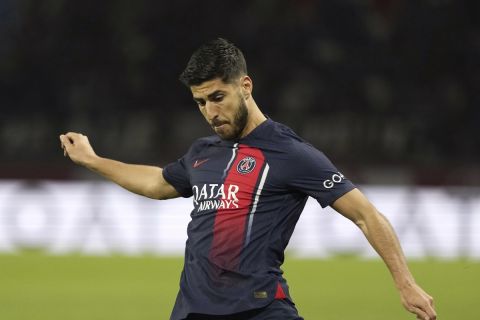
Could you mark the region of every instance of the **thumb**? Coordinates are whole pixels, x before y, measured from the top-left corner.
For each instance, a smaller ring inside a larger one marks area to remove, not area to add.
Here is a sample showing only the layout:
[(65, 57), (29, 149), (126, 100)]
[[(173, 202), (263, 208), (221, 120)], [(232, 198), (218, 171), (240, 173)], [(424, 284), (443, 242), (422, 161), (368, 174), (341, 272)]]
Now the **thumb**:
[(62, 134), (61, 133), (60, 138), (59, 136), (62, 146), (67, 146), (68, 144), (68, 146), (72, 145), (72, 142), (66, 135)]
[(64, 155), (66, 156), (70, 147), (72, 146), (72, 142), (66, 135), (62, 134), (61, 136), (60, 134), (61, 147), (64, 151)]

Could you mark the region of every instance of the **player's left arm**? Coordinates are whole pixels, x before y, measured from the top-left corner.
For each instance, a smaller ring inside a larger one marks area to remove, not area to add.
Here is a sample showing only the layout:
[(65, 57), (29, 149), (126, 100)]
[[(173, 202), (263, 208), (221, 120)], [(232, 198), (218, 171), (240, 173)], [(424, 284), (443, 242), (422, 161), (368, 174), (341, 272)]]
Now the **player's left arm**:
[(436, 320), (436, 313), (434, 309), (433, 298), (424, 291), (421, 287), (417, 285), (407, 265), (405, 257), (397, 237), (392, 227), (388, 221), (358, 189), (354, 189), (333, 202), (331, 207), (356, 224), (362, 231), (372, 246), (384, 261), (393, 277), (396, 286), (400, 294), (403, 305), (409, 311), (417, 315), (418, 319)]

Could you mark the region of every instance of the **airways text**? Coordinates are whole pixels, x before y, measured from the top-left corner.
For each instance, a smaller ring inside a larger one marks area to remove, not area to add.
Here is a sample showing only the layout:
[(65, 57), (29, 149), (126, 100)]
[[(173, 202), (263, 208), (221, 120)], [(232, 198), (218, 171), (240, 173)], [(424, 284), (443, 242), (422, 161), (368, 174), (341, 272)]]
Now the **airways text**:
[(237, 193), (239, 190), (239, 186), (232, 184), (228, 185), (220, 184), (204, 184), (201, 186), (194, 185), (192, 188), (193, 194), (193, 200), (194, 204), (197, 209), (196, 212), (198, 213), (202, 211), (208, 210), (225, 209), (234, 209), (239, 207), (238, 202)]

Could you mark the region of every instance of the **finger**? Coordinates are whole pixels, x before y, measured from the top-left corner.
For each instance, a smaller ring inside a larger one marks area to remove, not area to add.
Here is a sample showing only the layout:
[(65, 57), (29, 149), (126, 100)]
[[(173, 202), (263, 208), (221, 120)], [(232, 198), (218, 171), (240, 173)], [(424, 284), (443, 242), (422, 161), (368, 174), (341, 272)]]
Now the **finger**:
[(436, 320), (436, 313), (433, 306), (433, 299), (432, 299), (428, 302), (430, 302), (424, 309), (427, 314), (428, 315), (430, 320)]
[(76, 137), (85, 136), (81, 133), (75, 132), (69, 132), (64, 135), (71, 137), (69, 136), (73, 137)]
[(428, 314), (421, 309), (417, 307), (411, 306), (413, 307), (409, 308), (409, 311), (413, 313), (417, 316), (418, 319), (425, 320), (432, 320), (428, 315)]
[(72, 146), (72, 143), (69, 138), (65, 135), (60, 135), (61, 147), (63, 150), (64, 157), (66, 157), (68, 154), (69, 150)]
[(434, 320), (436, 319), (436, 313), (434, 307), (434, 301), (432, 297), (427, 294), (426, 295), (427, 302), (426, 300), (425, 303), (417, 306), (428, 315), (429, 319)]
[(75, 140), (80, 139), (78, 138), (82, 135), (81, 134), (73, 132), (69, 132), (65, 134), (66, 137), (70, 142), (74, 143)]
[(86, 136), (80, 133), (74, 132), (69, 132), (64, 135), (69, 139), (69, 141), (73, 144), (75, 144), (75, 142), (86, 138)]
[(67, 148), (72, 145), (72, 141), (66, 136), (68, 135), (60, 135), (60, 137), (61, 145), (63, 149)]

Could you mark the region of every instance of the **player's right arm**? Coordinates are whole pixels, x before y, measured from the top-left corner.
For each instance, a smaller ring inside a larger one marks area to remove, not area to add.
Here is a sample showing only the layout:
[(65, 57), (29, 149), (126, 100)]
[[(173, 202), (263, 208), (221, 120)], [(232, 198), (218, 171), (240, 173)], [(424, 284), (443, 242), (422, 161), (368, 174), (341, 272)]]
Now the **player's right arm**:
[(72, 161), (89, 169), (97, 173), (130, 191), (140, 195), (155, 199), (168, 199), (181, 196), (174, 187), (165, 180), (162, 173), (163, 169), (159, 167), (153, 166), (130, 164), (98, 156), (94, 151), (88, 140), (87, 136), (79, 133), (70, 132), (60, 135), (61, 145), (64, 151), (64, 155), (69, 157)]

